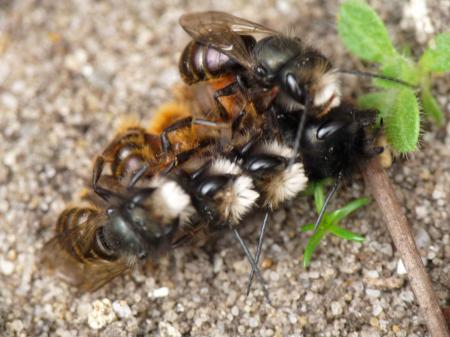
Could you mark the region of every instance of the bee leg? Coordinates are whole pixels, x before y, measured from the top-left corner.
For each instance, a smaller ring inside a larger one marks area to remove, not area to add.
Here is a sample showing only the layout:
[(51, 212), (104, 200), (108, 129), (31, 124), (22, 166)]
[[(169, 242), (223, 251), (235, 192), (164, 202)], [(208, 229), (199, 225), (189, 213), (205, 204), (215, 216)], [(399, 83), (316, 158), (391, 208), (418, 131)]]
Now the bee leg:
[(103, 199), (103, 200), (108, 201), (109, 198), (113, 193), (109, 190), (103, 187), (99, 186), (99, 184), (98, 183), (102, 173), (105, 161), (103, 156), (98, 156), (95, 161), (94, 164), (92, 180), (91, 184), (93, 189), (95, 193)]
[(344, 172), (340, 171), (333, 186), (331, 191), (328, 193), (318, 217), (314, 225), (313, 233), (316, 233), (325, 213), (327, 207), (332, 198), (338, 189), (343, 178), (343, 173)]
[(266, 115), (267, 125), (267, 130), (268, 130), (274, 134), (274, 135), (281, 136), (279, 131), (280, 129), (280, 125), (277, 117), (278, 113), (274, 105), (273, 105), (268, 109), (263, 110), (265, 115)]
[[(269, 211), (267, 211), (264, 216), (264, 219), (262, 224), (260, 228), (258, 244), (256, 253), (255, 257), (255, 261), (256, 265), (258, 265), (261, 253), (263, 240), (264, 238), (265, 233), (268, 221), (269, 213)], [(251, 289), (251, 288), (255, 272), (253, 268), (250, 273), (249, 278), (246, 295), (247, 298), (249, 294)]]
[(220, 97), (233, 95), (239, 91), (240, 87), (239, 83), (236, 81), (214, 92), (213, 97), (214, 100), (219, 111), (221, 118), (225, 121), (229, 120), (228, 119), (228, 113), (223, 105), (220, 101)]
[(245, 115), (245, 111), (244, 109), (240, 111), (238, 116), (233, 119), (232, 124), (231, 130), (232, 134), (232, 137), (234, 137), (236, 133), (239, 129), (242, 123), (243, 118)]
[[(194, 148), (180, 153), (176, 155), (174, 160), (163, 170), (162, 169), (162, 174), (167, 174), (176, 167), (190, 159), (198, 150), (211, 144), (212, 140), (205, 140), (198, 146)], [(150, 165), (146, 164), (133, 174), (128, 185), (128, 189), (132, 187), (144, 176), (148, 169)]]
[(272, 306), (266, 286), (265, 282), (253, 257), (246, 244), (243, 240), (236, 228), (233, 227), (231, 228), (236, 238), (244, 251), (245, 254), (250, 263), (252, 268), (255, 272), (256, 276), (258, 280), (261, 284), (263, 288), (264, 297), (265, 297), (268, 303)]
[(195, 154), (201, 149), (206, 147), (212, 144), (215, 141), (212, 139), (206, 139), (201, 141), (199, 145), (193, 149), (187, 150), (176, 155), (174, 160), (169, 164), (169, 166), (164, 169), (163, 172), (165, 174), (169, 173), (171, 170), (177, 166), (182, 164), (187, 161)]
[(365, 148), (364, 151), (364, 155), (368, 157), (369, 158), (373, 157), (380, 154), (384, 151), (384, 148), (381, 146), (375, 146), (373, 147)]
[(144, 176), (147, 171), (149, 167), (149, 163), (145, 163), (139, 170), (134, 173), (129, 182), (127, 188), (131, 188)]
[(166, 155), (172, 150), (172, 146), (168, 137), (169, 133), (176, 131), (183, 128), (190, 127), (193, 125), (207, 126), (212, 127), (228, 127), (222, 123), (218, 123), (211, 121), (203, 119), (195, 119), (192, 117), (186, 117), (175, 122), (163, 130), (160, 136), (163, 151)]
[(188, 160), (198, 151), (200, 147), (196, 147), (196, 148), (185, 151), (180, 153), (176, 155), (174, 160), (163, 170), (163, 174), (167, 174), (179, 165), (180, 165)]

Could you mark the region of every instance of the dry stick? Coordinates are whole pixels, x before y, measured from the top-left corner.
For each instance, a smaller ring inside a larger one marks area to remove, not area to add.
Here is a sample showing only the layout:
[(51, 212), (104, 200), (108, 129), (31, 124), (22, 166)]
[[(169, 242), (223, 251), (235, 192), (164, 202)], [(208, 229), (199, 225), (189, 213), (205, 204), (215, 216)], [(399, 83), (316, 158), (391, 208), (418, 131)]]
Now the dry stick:
[(372, 193), (377, 202), (391, 236), (405, 266), (407, 271), (411, 287), (414, 293), (432, 337), (450, 337), (449, 331), (444, 317), (435, 294), (432, 287), (431, 281), (422, 262), (421, 258), (418, 251), (406, 217), (396, 197), (395, 192), (385, 172), (380, 165), (378, 158), (374, 158), (362, 169), (365, 182), (371, 187)]

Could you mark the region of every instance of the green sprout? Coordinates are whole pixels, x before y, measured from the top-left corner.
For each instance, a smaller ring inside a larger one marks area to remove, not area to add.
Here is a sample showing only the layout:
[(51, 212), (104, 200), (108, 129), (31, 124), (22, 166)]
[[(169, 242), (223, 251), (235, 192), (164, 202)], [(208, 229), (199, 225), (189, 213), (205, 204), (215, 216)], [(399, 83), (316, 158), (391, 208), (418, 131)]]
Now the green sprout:
[[(379, 64), (380, 72), (384, 75), (408, 82), (419, 89), (422, 108), (426, 116), (440, 126), (444, 123), (444, 115), (436, 100), (431, 93), (431, 75), (450, 72), (450, 32), (445, 32), (434, 37), (417, 62), (405, 53), (401, 53), (393, 45), (388, 35), (387, 30), (377, 13), (362, 0), (347, 0), (341, 4), (338, 19), (338, 30), (340, 37), (347, 49), (361, 59)], [(385, 80), (375, 79), (373, 85), (381, 90), (361, 96), (358, 101), (359, 105), (364, 108), (377, 108), (384, 123), (384, 127), (387, 139), (393, 149), (400, 153), (408, 153), (416, 150), (420, 132), (420, 109), (415, 89)]]
[[(367, 198), (360, 198), (352, 201), (343, 207), (328, 213), (326, 212), (317, 230), (309, 239), (304, 252), (303, 263), (304, 267), (308, 267), (313, 253), (325, 235), (329, 232), (334, 235), (343, 239), (362, 243), (365, 239), (360, 235), (347, 230), (339, 226), (338, 223), (343, 219), (358, 209), (368, 204), (370, 200)], [(327, 181), (322, 181), (311, 184), (312, 193), (314, 194), (315, 207), (318, 214), (319, 214), (323, 206), (325, 198), (324, 195), (324, 187), (327, 183)], [(312, 231), (315, 225), (311, 223), (298, 228), (302, 232)]]

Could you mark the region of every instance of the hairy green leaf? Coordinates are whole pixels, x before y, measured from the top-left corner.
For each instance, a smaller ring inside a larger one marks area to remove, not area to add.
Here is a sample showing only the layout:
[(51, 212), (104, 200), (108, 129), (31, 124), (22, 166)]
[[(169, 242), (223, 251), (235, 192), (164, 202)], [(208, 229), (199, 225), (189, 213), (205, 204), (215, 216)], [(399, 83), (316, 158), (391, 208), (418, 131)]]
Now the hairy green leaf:
[(393, 46), (383, 23), (375, 11), (364, 2), (360, 0), (348, 0), (341, 5), (338, 17), (338, 31), (341, 38), (347, 48), (353, 53), (362, 59), (375, 62), (382, 63), (387, 59), (394, 57), (397, 53)]
[(408, 153), (416, 150), (420, 129), (420, 114), (417, 99), (413, 90), (405, 87), (398, 89), (392, 89), (361, 96), (358, 102), (364, 108), (375, 108), (380, 111), (380, 115), (384, 121), (384, 128), (388, 141), (394, 149), (400, 153)]
[(429, 47), (425, 51), (420, 59), (419, 64), (424, 71), (439, 72), (445, 72), (450, 71), (450, 32), (446, 32), (435, 36), (431, 42)]
[(362, 95), (358, 98), (358, 106), (359, 106), (364, 109), (376, 108), (376, 109), (380, 110), (380, 114), (381, 113), (386, 109), (385, 105), (387, 105), (385, 96), (386, 98), (387, 91), (380, 91), (378, 92), (373, 92), (368, 94)]
[[(414, 62), (410, 59), (406, 57), (401, 55), (396, 56), (385, 60), (381, 68), (382, 74), (396, 79), (404, 81), (412, 85), (417, 85), (419, 82), (419, 76), (417, 68)], [(377, 79), (374, 79), (374, 86), (381, 88), (393, 88), (404, 87), (404, 85), (393, 81)]]
[(424, 89), (423, 87), (421, 94), (421, 98), (423, 106), (423, 109), (426, 116), (435, 121), (435, 122), (438, 126), (442, 126), (444, 121), (444, 115), (436, 100), (433, 96), (431, 92), (430, 88), (426, 87)]
[(394, 149), (401, 153), (406, 153), (416, 151), (420, 130), (420, 113), (417, 99), (413, 90), (406, 88), (396, 90), (392, 90), (394, 97), (391, 101), (392, 105), (389, 107), (390, 111), (386, 113), (386, 126), (385, 128), (388, 141), (391, 143)]

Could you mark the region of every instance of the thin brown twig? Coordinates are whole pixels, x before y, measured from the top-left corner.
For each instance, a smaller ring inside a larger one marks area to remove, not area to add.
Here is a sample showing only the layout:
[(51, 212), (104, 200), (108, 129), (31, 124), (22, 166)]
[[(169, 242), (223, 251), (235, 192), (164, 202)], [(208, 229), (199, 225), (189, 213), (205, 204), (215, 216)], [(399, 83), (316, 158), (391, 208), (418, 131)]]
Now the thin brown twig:
[(432, 337), (450, 337), (450, 334), (442, 311), (439, 305), (437, 297), (432, 287), (431, 281), (423, 264), (414, 240), (408, 221), (396, 196), (393, 188), (387, 175), (381, 166), (378, 158), (373, 158), (362, 169), (363, 174), (366, 184), (370, 186), (373, 195), (380, 209), (388, 230), (406, 268), (411, 287), (414, 293), (421, 310), (429, 331)]

